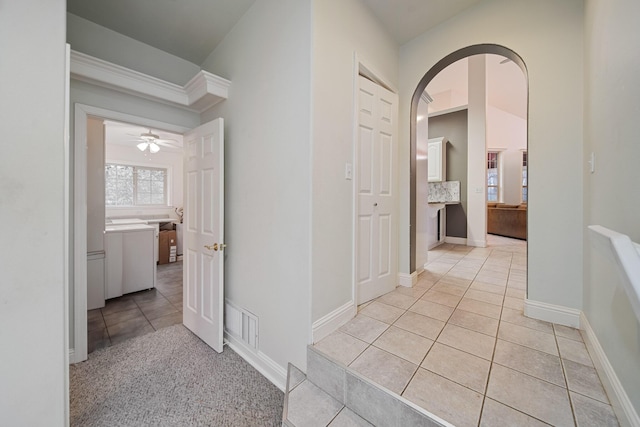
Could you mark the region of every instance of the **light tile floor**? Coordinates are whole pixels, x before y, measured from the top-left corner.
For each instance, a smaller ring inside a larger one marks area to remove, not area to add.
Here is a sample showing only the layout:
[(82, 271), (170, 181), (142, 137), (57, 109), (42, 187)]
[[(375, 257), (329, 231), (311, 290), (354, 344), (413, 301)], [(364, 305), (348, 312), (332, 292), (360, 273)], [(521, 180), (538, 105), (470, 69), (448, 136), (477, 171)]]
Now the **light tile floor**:
[(156, 288), (125, 295), (121, 297), (107, 300), (104, 308), (88, 311), (88, 352), (90, 353), (99, 348), (107, 347), (137, 336), (143, 335), (150, 332), (182, 322), (182, 261), (157, 266), (157, 273)]
[(526, 242), (489, 235), (489, 248), (476, 248), (447, 244), (430, 251), (426, 268), (413, 288), (399, 288), (359, 307), (359, 314), (340, 329), (316, 344), (318, 349), (381, 385), (457, 426), (553, 425), (558, 426), (614, 426), (618, 423), (578, 330), (525, 317), (523, 312), (526, 287)]

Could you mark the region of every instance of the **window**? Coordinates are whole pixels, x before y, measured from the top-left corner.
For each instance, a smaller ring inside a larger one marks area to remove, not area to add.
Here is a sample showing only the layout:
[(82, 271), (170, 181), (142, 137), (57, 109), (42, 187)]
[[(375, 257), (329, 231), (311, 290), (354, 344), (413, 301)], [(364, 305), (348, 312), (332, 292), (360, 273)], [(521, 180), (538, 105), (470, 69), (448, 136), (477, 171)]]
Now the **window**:
[(527, 203), (528, 197), (528, 186), (527, 188), (528, 183), (527, 166), (528, 160), (527, 151), (523, 151), (522, 162), (522, 201), (523, 203)]
[(167, 169), (117, 164), (105, 164), (105, 203), (107, 207), (142, 206), (154, 206), (167, 205)]
[(487, 201), (492, 202), (499, 202), (499, 179), (498, 156), (498, 152), (487, 152)]

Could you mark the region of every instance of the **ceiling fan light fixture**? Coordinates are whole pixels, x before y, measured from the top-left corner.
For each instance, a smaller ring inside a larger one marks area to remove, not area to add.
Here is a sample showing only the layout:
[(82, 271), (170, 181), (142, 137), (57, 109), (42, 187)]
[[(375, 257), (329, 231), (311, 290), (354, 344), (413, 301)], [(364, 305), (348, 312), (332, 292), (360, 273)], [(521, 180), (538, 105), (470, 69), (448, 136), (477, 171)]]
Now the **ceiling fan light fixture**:
[(146, 141), (153, 141), (159, 139), (159, 136), (155, 134), (154, 134), (150, 131), (146, 133), (142, 133), (140, 136), (140, 138)]
[(137, 148), (141, 151), (145, 151), (149, 144), (148, 142), (142, 142), (138, 144), (137, 143)]
[(150, 142), (149, 145), (149, 149), (151, 153), (157, 153), (160, 149), (160, 148), (156, 143), (152, 142)]

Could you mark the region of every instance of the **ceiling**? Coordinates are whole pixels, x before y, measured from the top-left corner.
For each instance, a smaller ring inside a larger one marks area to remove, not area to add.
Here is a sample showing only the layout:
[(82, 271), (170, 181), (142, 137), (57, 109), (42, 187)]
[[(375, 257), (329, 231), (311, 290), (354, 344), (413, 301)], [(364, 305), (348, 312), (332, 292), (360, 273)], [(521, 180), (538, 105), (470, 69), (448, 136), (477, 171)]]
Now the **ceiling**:
[(159, 140), (166, 140), (159, 144), (161, 151), (182, 153), (182, 135), (172, 133), (156, 129), (151, 129), (130, 124), (108, 120), (104, 120), (105, 130), (105, 142), (107, 146), (112, 145), (120, 145), (134, 147), (140, 142), (139, 134), (150, 132), (159, 136)]
[(95, 23), (196, 64), (200, 65), (223, 39), (256, 0), (84, 0), (67, 0), (67, 11)]
[(419, 35), (477, 3), (482, 0), (363, 0), (399, 45), (402, 45)]
[[(256, 0), (67, 0), (67, 8), (68, 12), (191, 62), (200, 66)], [(368, 6), (399, 45), (403, 44), (436, 25), (450, 18), (482, 0), (361, 0)]]
[[(487, 53), (486, 58), (487, 79), (487, 103), (492, 106), (515, 115), (523, 119), (527, 119), (527, 82), (524, 74), (518, 65), (502, 56)], [(448, 102), (453, 102), (457, 100), (460, 105), (468, 103), (468, 57), (455, 62), (444, 69), (433, 78), (426, 88), (427, 92), (437, 101), (439, 96), (452, 97)], [(446, 109), (455, 105), (447, 105), (445, 101), (441, 105)], [(437, 111), (441, 108), (429, 109), (430, 112)]]

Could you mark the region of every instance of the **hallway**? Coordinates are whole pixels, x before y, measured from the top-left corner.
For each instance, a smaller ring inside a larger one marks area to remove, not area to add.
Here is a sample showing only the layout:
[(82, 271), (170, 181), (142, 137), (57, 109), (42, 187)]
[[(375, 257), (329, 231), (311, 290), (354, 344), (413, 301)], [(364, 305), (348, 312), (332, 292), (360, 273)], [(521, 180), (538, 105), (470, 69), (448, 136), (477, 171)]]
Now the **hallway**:
[(318, 350), (411, 402), (457, 426), (542, 425), (614, 426), (618, 423), (578, 330), (525, 317), (523, 312), (527, 276), (526, 242), (489, 235), (489, 248), (476, 248), (447, 244), (430, 251), (426, 268), (413, 288), (401, 287), (359, 307), (359, 314), (344, 326), (315, 345)]

